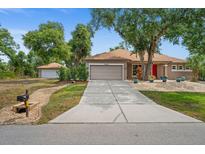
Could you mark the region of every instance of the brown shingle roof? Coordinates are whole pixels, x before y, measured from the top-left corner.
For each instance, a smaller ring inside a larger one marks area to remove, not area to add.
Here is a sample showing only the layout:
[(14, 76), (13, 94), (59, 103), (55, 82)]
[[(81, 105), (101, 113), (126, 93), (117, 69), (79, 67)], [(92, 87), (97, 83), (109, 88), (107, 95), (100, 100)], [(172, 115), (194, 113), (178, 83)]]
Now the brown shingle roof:
[[(111, 52), (106, 52), (92, 56), (86, 58), (87, 62), (89, 60), (125, 60), (136, 61), (140, 61), (139, 56), (136, 57), (136, 54), (133, 54), (127, 50), (123, 49), (116, 49), (118, 50), (109, 51)], [(170, 62), (181, 63), (185, 63), (186, 61), (182, 59), (172, 57), (162, 54), (155, 53), (153, 58), (153, 62)], [(145, 53), (144, 59), (145, 63), (147, 61), (148, 57), (147, 53), (146, 55)]]
[(41, 69), (57, 69), (61, 67), (62, 67), (62, 65), (58, 63), (49, 63), (51, 64), (43, 65), (36, 68)]

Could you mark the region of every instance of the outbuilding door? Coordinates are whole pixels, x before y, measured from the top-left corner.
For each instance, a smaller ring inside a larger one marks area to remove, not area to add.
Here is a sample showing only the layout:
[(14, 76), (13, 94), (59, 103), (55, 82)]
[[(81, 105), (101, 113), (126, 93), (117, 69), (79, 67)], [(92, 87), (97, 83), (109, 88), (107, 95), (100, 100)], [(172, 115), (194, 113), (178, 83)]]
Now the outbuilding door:
[(44, 78), (58, 78), (57, 70), (47, 69), (42, 69), (41, 72), (41, 77)]
[(121, 65), (90, 65), (90, 79), (93, 80), (123, 80), (123, 66)]

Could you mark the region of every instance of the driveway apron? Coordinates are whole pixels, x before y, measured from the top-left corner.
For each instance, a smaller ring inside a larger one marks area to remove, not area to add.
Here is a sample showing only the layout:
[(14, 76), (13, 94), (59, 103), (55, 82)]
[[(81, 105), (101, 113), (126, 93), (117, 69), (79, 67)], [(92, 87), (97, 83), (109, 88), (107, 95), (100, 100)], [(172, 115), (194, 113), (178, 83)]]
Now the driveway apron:
[(52, 123), (126, 123), (149, 122), (202, 122), (195, 119), (157, 104), (139, 92), (135, 90), (129, 85), (127, 81), (115, 80), (108, 80), (110, 81), (102, 80), (93, 80), (89, 81), (88, 85), (83, 95), (79, 104), (75, 107), (62, 114), (56, 118), (49, 122)]

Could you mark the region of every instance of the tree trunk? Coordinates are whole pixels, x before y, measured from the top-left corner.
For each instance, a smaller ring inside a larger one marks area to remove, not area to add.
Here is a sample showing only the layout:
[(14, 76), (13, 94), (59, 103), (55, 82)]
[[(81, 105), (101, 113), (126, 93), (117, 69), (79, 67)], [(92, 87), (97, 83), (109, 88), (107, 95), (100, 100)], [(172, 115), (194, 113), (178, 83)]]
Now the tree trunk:
[(75, 66), (79, 66), (80, 62), (80, 57), (77, 55), (75, 55), (75, 56), (74, 60), (75, 58), (74, 62)]
[(158, 41), (156, 37), (152, 40), (152, 41), (148, 50), (147, 49), (148, 57), (147, 64), (145, 76), (145, 80), (148, 80), (148, 76), (151, 75), (151, 68), (153, 61), (153, 56), (156, 51), (157, 44), (157, 40)]
[(152, 51), (148, 51), (148, 59), (147, 63), (145, 76), (145, 80), (148, 80), (148, 76), (151, 75), (151, 69), (153, 57), (153, 55)]
[(145, 53), (143, 52), (139, 52), (140, 64), (141, 62), (142, 70), (142, 80), (145, 80), (145, 71), (144, 58)]

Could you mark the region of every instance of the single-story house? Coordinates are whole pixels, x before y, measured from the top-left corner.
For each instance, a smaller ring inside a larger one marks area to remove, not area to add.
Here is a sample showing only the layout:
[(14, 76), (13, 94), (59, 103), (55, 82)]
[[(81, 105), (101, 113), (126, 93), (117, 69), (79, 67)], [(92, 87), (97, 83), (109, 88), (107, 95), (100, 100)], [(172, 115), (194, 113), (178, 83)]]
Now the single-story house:
[(62, 66), (61, 64), (55, 63), (49, 63), (51, 64), (44, 65), (37, 67), (38, 71), (38, 76), (41, 78), (58, 78), (58, 74), (57, 72)]
[[(86, 58), (86, 63), (89, 70), (89, 80), (132, 80), (135, 75), (138, 79), (142, 79), (142, 69), (139, 57), (125, 49), (118, 49), (108, 52), (106, 52), (92, 56)], [(172, 57), (162, 54), (155, 53), (153, 58), (153, 62), (151, 71), (152, 75), (156, 76), (157, 79), (160, 79), (161, 76), (167, 76), (169, 80), (170, 79), (175, 79), (178, 77), (184, 76), (188, 79), (192, 78), (191, 77), (191, 72), (190, 68), (186, 66), (186, 60), (181, 59)], [(147, 53), (146, 55), (145, 53), (144, 59), (145, 65), (146, 65), (148, 57)]]

